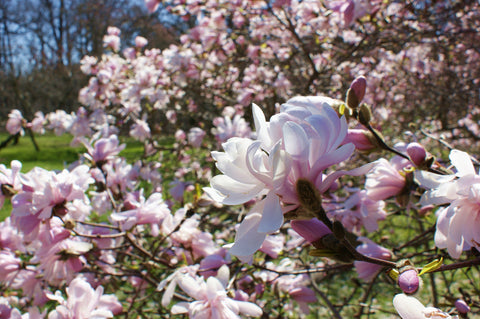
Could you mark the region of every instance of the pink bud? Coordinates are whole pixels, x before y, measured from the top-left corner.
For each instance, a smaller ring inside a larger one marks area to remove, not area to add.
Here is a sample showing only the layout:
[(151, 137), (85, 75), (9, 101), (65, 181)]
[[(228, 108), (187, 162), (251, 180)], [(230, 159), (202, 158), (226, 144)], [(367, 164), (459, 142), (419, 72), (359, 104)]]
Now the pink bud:
[(293, 220), (290, 222), (291, 226), (296, 232), (310, 243), (320, 239), (327, 234), (332, 233), (330, 229), (322, 222), (316, 218), (313, 218), (309, 220)]
[(359, 76), (351, 83), (350, 87), (354, 92), (358, 100), (358, 102), (362, 101), (366, 91), (366, 78), (363, 76)]
[(418, 166), (424, 163), (427, 154), (425, 148), (421, 145), (418, 143), (414, 142), (408, 144), (406, 151), (413, 163)]
[(411, 294), (415, 293), (418, 289), (420, 284), (420, 280), (417, 271), (414, 269), (410, 269), (401, 273), (398, 278), (398, 282), (399, 286), (405, 294)]
[(368, 138), (371, 134), (369, 131), (361, 129), (349, 129), (347, 135), (342, 143), (343, 144), (352, 143), (354, 144), (356, 149), (362, 151), (372, 150), (373, 149), (377, 147), (372, 141), (373, 139), (373, 135), (372, 138)]
[(467, 314), (471, 309), (466, 302), (462, 299), (457, 299), (455, 303), (455, 306), (457, 310), (460, 314)]

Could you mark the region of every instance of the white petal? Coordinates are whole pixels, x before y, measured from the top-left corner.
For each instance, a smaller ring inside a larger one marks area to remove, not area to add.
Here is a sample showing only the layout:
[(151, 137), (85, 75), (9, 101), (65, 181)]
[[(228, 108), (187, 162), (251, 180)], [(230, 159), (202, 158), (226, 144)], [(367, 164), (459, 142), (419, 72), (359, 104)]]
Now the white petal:
[(423, 311), (426, 307), (414, 297), (408, 296), (404, 294), (398, 294), (393, 298), (393, 303), (396, 310), (402, 319), (425, 319), (425, 316), (423, 315)]
[(470, 157), (467, 153), (457, 150), (452, 150), (449, 157), (452, 164), (456, 167), (457, 171), (457, 176), (460, 176), (471, 175), (475, 174), (475, 170), (472, 161), (471, 162)]
[(258, 317), (262, 315), (262, 309), (257, 305), (253, 303), (242, 301), (236, 301), (237, 304), (239, 308), (240, 313), (250, 316), (254, 317)]
[(254, 254), (261, 246), (266, 237), (266, 233), (258, 233), (258, 226), (262, 217), (260, 213), (251, 213), (247, 215), (240, 225), (237, 231), (234, 245), (229, 250), (230, 254), (237, 256), (249, 256)]
[(262, 214), (262, 217), (258, 226), (258, 232), (265, 233), (272, 233), (278, 230), (282, 226), (283, 222), (283, 213), (280, 205), (280, 201), (277, 195), (276, 196), (273, 192), (269, 192), (264, 200), (264, 206)]
[(414, 174), (415, 177), (420, 186), (424, 188), (431, 189), (439, 187), (442, 184), (452, 181), (455, 177), (455, 175), (441, 175), (421, 170), (416, 170)]

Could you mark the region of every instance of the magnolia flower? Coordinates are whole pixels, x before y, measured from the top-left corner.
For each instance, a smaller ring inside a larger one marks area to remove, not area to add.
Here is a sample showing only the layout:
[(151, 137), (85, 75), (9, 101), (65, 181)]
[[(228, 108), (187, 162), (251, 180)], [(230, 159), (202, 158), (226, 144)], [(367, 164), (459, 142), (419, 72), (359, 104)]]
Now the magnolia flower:
[[(388, 260), (392, 258), (392, 252), (385, 248), (364, 237), (360, 237), (359, 240), (364, 242), (356, 248), (358, 252), (369, 257), (372, 257), (381, 259)], [(354, 261), (354, 265), (356, 270), (358, 274), (358, 277), (366, 281), (370, 281), (375, 278), (377, 274), (382, 268), (382, 266), (366, 262), (360, 261)]]
[(367, 174), (367, 178), (365, 183), (365, 187), (367, 191), (367, 196), (374, 200), (383, 200), (396, 195), (400, 194), (403, 190), (406, 184), (405, 174), (402, 173), (403, 169), (408, 166), (410, 162), (398, 156), (394, 156), (390, 161), (382, 158), (375, 162), (375, 167)]
[(426, 307), (419, 301), (414, 297), (403, 294), (398, 294), (393, 298), (393, 303), (396, 310), (402, 319), (446, 319), (450, 318), (453, 319), (459, 318), (456, 316), (452, 316), (436, 308), (432, 307)]
[(451, 175), (439, 175), (424, 171), (416, 171), (415, 176), (420, 185), (428, 190), (422, 196), (420, 203), (422, 206), (431, 205), (451, 204), (446, 207), (442, 207), (437, 210), (437, 221), (435, 237), (435, 243), (438, 248), (447, 249), (448, 253), (454, 258), (459, 258), (462, 252), (473, 247), (480, 251), (480, 234), (478, 230), (480, 227), (480, 177), (476, 172), (468, 154), (458, 150), (452, 150), (450, 154), (450, 161), (456, 169), (456, 173)]
[(23, 118), (22, 114), (19, 110), (15, 109), (9, 113), (8, 118), (6, 125), (6, 128), (9, 134), (14, 135), (18, 133), (22, 133), (23, 135), (23, 126), (24, 122), (26, 122)]
[(223, 265), (219, 270), (217, 277), (209, 277), (206, 282), (202, 277), (193, 277), (187, 274), (178, 279), (177, 283), (183, 291), (196, 301), (190, 302), (182, 302), (175, 304), (172, 308), (172, 313), (177, 314), (188, 313), (191, 318), (196, 319), (207, 318), (228, 319), (241, 318), (240, 314), (248, 316), (258, 317), (262, 315), (262, 309), (258, 306), (250, 302), (234, 300), (228, 297), (226, 289), (228, 284), (229, 271), (227, 266)]
[(335, 180), (344, 174), (356, 175), (366, 173), (371, 167), (365, 167), (350, 171), (337, 171), (325, 176), (324, 171), (331, 166), (339, 163), (350, 157), (356, 147), (350, 143), (341, 145), (347, 133), (347, 125), (345, 117), (339, 117), (331, 105), (336, 101), (326, 97), (296, 97), (283, 104), (280, 113), (274, 116), (267, 122), (259, 106), (253, 105), (253, 113), (257, 136), (256, 140), (235, 137), (222, 144), (225, 152), (212, 152), (212, 156), (216, 161), (216, 166), (223, 174), (211, 178), (211, 187), (203, 189), (211, 198), (220, 203), (228, 205), (242, 204), (253, 199), (264, 197), (250, 211), (238, 229), (235, 241), (229, 253), (248, 261), (254, 252), (260, 248), (267, 235), (279, 230), (283, 223), (283, 213), (296, 209), (300, 204), (296, 189), (297, 182), (300, 178), (308, 180), (318, 189), (320, 194), (328, 190)]
[(77, 277), (72, 280), (66, 289), (67, 298), (66, 301), (59, 291), (54, 294), (49, 294), (48, 298), (61, 304), (48, 314), (48, 319), (81, 319), (94, 318), (98, 319), (109, 318), (113, 318), (115, 314), (119, 314), (122, 310), (122, 306), (114, 295), (103, 295), (103, 286), (99, 286), (94, 290), (88, 282), (81, 277)]
[(187, 135), (188, 141), (190, 145), (196, 148), (198, 148), (201, 146), (204, 136), (205, 138), (206, 132), (200, 128), (196, 127), (192, 128), (191, 128)]

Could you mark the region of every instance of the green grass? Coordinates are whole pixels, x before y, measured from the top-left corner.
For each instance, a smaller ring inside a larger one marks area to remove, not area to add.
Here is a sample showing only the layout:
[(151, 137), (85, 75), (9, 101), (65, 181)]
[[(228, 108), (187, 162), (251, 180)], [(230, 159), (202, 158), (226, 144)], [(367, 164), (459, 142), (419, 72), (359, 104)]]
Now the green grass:
[[(29, 136), (20, 137), (16, 145), (10, 143), (4, 148), (0, 149), (0, 163), (10, 168), (10, 161), (17, 160), (22, 163), (22, 172), (27, 172), (36, 166), (44, 168), (48, 170), (61, 170), (70, 164), (79, 159), (79, 155), (85, 151), (84, 146), (77, 146), (75, 147), (69, 146), (73, 136), (67, 134), (60, 136), (48, 134), (40, 136), (36, 136), (35, 139), (39, 147), (39, 151), (36, 150)], [(8, 134), (0, 134), (0, 141), (4, 141), (8, 138)]]

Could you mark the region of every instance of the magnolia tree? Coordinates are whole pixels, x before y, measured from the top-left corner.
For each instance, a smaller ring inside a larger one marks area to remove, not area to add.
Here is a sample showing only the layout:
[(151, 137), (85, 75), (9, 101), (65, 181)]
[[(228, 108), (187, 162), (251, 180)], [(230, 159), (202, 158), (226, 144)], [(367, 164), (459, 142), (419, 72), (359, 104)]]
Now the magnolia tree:
[[(11, 208), (10, 216), (0, 223), (0, 313), (2, 318), (166, 318), (184, 315), (194, 318), (274, 317), (279, 318), (325, 317), (342, 318), (463, 318), (480, 313), (478, 296), (480, 179), (474, 156), (460, 150), (478, 133), (478, 43), (479, 3), (446, 1), (405, 3), (354, 0), (323, 3), (319, 1), (172, 1), (168, 10), (196, 23), (167, 50), (147, 49), (148, 40), (138, 36), (135, 47), (121, 49), (121, 30), (111, 26), (103, 39), (108, 52), (100, 58), (83, 57), (81, 69), (92, 77), (78, 95), (84, 106), (71, 115), (61, 110), (26, 120), (18, 110), (11, 111), (5, 128), (12, 135), (0, 147), (24, 134), (43, 134), (45, 130), (73, 135), (72, 144), (84, 145), (85, 151), (62, 171), (51, 171), (37, 167), (25, 173), (19, 160), (0, 165), (0, 204)], [(122, 156), (126, 134), (144, 145), (144, 153), (137, 161), (129, 162)], [(148, 0), (145, 5), (153, 13), (160, 2)]]

